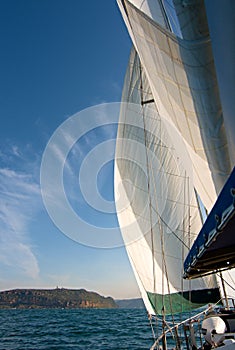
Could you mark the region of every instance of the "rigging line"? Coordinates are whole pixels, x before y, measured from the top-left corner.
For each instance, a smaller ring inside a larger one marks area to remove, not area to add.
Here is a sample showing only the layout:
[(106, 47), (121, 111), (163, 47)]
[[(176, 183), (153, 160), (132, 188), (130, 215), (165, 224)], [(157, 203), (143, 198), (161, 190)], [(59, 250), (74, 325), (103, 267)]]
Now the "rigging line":
[[(138, 190), (143, 192), (144, 193), (148, 193), (148, 191), (143, 188), (139, 185), (137, 185), (133, 183), (133, 185), (132, 183), (133, 188), (138, 189)], [(175, 203), (182, 205), (184, 204), (180, 201), (176, 202), (178, 201), (172, 199), (168, 199), (168, 202)], [(199, 208), (195, 205), (191, 204), (187, 204), (184, 206), (189, 207), (196, 209)], [(194, 233), (194, 235), (198, 236), (198, 232)], [(152, 205), (152, 207), (155, 211), (156, 212), (155, 208)], [(144, 217), (139, 214), (137, 214), (141, 217)], [(138, 163), (137, 163), (137, 165), (142, 165)], [(179, 231), (183, 231), (181, 230), (179, 229)], [(167, 172), (164, 173), (167, 174)]]
[(225, 287), (224, 280), (222, 276), (222, 271), (219, 271), (219, 274), (221, 281), (223, 293), (224, 298), (225, 302), (226, 308), (229, 309), (229, 305), (228, 301), (227, 294)]
[[(188, 228), (187, 232), (188, 236), (188, 246), (191, 247), (191, 219), (190, 204), (188, 207)], [(190, 201), (190, 194), (189, 196), (190, 190), (189, 177), (185, 177), (185, 178), (187, 182), (187, 188), (186, 193), (188, 204)], [(189, 280), (189, 299), (188, 299), (191, 304), (192, 302), (191, 283), (191, 280)], [(191, 307), (190, 309), (190, 316), (191, 314)], [(182, 274), (183, 276), (183, 272), (182, 270)], [(184, 259), (183, 262), (181, 263), (184, 263)], [(199, 207), (198, 208), (199, 210)], [(183, 281), (183, 278), (182, 279)]]
[(234, 279), (233, 278), (229, 271), (228, 270), (228, 274), (230, 278), (232, 281), (233, 285), (235, 285)]
[(228, 286), (233, 290), (235, 291), (235, 289), (231, 284), (226, 281), (222, 275), (220, 275), (222, 276), (218, 275), (218, 273), (216, 273), (217, 277), (218, 277), (222, 280), (224, 280), (222, 281), (228, 285), (226, 286)]
[[(188, 245), (190, 248), (192, 243), (191, 240), (191, 219), (190, 204), (188, 207), (188, 221), (189, 219), (188, 228)], [(188, 202), (190, 201), (189, 194), (190, 190), (189, 177), (187, 177), (187, 190), (188, 198)], [(190, 303), (192, 301), (191, 296), (191, 280), (189, 280), (189, 289), (190, 297), (189, 296)]]
[[(151, 209), (152, 205), (151, 201), (150, 184), (149, 163), (148, 155), (147, 138), (147, 133), (145, 125), (146, 122), (145, 117), (145, 110), (143, 100), (143, 86), (142, 75), (141, 64), (140, 67), (140, 90), (141, 98), (142, 114), (143, 118), (144, 134), (144, 141), (146, 153), (146, 162), (147, 170), (148, 184), (149, 204), (149, 208), (150, 214), (149, 212), (150, 218), (151, 232), (151, 236), (152, 256), (152, 263), (153, 275), (154, 299), (155, 299), (154, 303), (154, 307), (156, 310), (156, 304), (157, 306), (156, 299), (157, 298), (156, 291), (156, 284), (155, 267), (154, 246), (153, 230), (152, 223), (152, 213)], [(165, 316), (163, 321), (163, 318), (162, 321), (162, 326), (164, 330), (165, 318)], [(156, 327), (158, 333), (158, 324), (156, 320)], [(163, 341), (163, 347), (165, 350), (165, 341)], [(162, 273), (162, 278), (164, 277)], [(162, 298), (163, 298), (163, 292), (162, 294)], [(162, 299), (162, 304), (163, 304), (163, 300)], [(164, 286), (163, 282), (162, 285)]]
[[(186, 324), (192, 320), (197, 319), (199, 319), (200, 316), (204, 315), (210, 310), (211, 306), (209, 306), (209, 307), (199, 313), (195, 315), (191, 316), (188, 318), (179, 323), (177, 323), (174, 327), (178, 327), (184, 324)], [(158, 345), (163, 335), (161, 333), (161, 335), (156, 341), (150, 349), (151, 350), (155, 350), (156, 346)], [(219, 304), (221, 302), (221, 298), (219, 301), (215, 303), (215, 305)], [(168, 333), (172, 330), (167, 330), (166, 333)], [(171, 328), (173, 329), (173, 327)]]
[[(156, 210), (153, 206), (152, 208), (155, 212), (160, 218), (161, 220), (164, 224), (177, 239), (189, 250), (190, 248), (176, 233), (172, 230), (166, 222)], [(203, 277), (201, 274), (200, 277)]]
[[(144, 112), (144, 107), (142, 106), (143, 123), (144, 131), (144, 138), (146, 154), (146, 165), (147, 169), (148, 185), (147, 183), (149, 198), (149, 213), (151, 232), (151, 236), (152, 256), (152, 261), (153, 281), (153, 287), (154, 293), (155, 295), (156, 288), (155, 269), (154, 252), (154, 248), (153, 229), (151, 224), (152, 224), (151, 198), (150, 190), (149, 175), (149, 168), (148, 159), (146, 139), (145, 117)], [(140, 79), (140, 91), (141, 103), (143, 100), (143, 93), (142, 86), (143, 88), (142, 73), (142, 67), (140, 63), (139, 67)]]
[[(189, 245), (188, 247), (185, 242), (178, 237), (177, 235), (169, 226), (160, 215), (156, 210), (152, 204), (150, 202), (150, 204), (152, 208), (155, 212), (161, 219), (164, 224), (168, 227), (171, 233), (175, 235), (176, 238), (177, 236), (177, 240), (178, 238), (181, 242), (182, 243), (189, 249)], [(182, 178), (184, 177), (175, 174), (175, 176), (182, 177)], [(146, 141), (146, 137), (145, 140), (145, 145), (147, 148)], [(160, 142), (158, 144), (162, 143), (161, 142), (161, 139)], [(189, 206), (190, 207), (190, 203)], [(190, 208), (188, 209), (190, 210)]]
[(170, 233), (174, 235), (189, 251), (190, 247), (174, 232), (166, 222), (156, 210), (153, 206), (152, 208), (159, 217), (163, 223), (170, 231)]
[[(173, 324), (175, 324), (175, 322), (173, 312), (172, 301), (170, 295), (170, 289), (168, 272), (167, 268), (165, 252), (164, 246), (163, 231), (164, 233), (161, 223), (159, 226), (161, 235), (161, 239), (162, 255), (162, 263), (164, 267), (164, 271), (166, 276), (168, 292), (169, 296), (169, 301), (171, 313)], [(154, 179), (154, 174), (153, 169), (152, 162), (150, 162), (150, 170), (151, 170), (154, 193), (155, 199), (156, 207), (158, 206), (157, 195), (156, 185)], [(160, 148), (160, 163), (162, 168), (162, 154), (161, 149), (162, 151), (161, 145)], [(160, 145), (161, 143), (161, 121), (160, 123)], [(162, 286), (164, 286), (164, 280), (162, 280)], [(158, 222), (160, 217), (159, 213), (158, 212)], [(164, 274), (162, 274), (162, 278), (164, 279)], [(164, 319), (164, 321), (166, 325), (166, 321)], [(163, 306), (164, 304), (164, 299), (163, 301)], [(163, 295), (164, 295), (163, 291), (162, 294)], [(154, 207), (152, 206), (151, 206), (152, 208)]]
[(151, 314), (148, 314), (148, 317), (151, 329), (153, 338), (155, 341), (157, 338), (153, 327), (152, 316)]
[[(202, 281), (203, 279), (203, 278), (207, 276), (212, 275), (212, 277), (214, 277), (216, 273), (215, 272), (211, 272), (203, 273), (203, 270), (201, 267), (200, 271), (202, 271), (202, 273), (199, 274), (198, 272), (197, 279), (200, 281), (198, 282), (202, 282), (199, 280), (199, 276)], [(218, 287), (219, 289), (218, 284), (216, 280), (216, 287), (213, 286), (213, 281), (212, 284), (210, 282), (210, 287), (211, 285), (213, 289), (218, 289)], [(211, 274), (214, 273), (214, 275)]]
[[(185, 172), (184, 180), (183, 185), (184, 183), (183, 190), (183, 198), (184, 204), (183, 203), (184, 212), (186, 209), (186, 188), (185, 184), (186, 178), (186, 170)], [(186, 225), (185, 220), (186, 220), (184, 215), (183, 220), (183, 233), (182, 231), (183, 242), (187, 241), (186, 240), (185, 237)], [(182, 243), (182, 248), (181, 257), (182, 261), (181, 262), (183, 265), (185, 253), (184, 249), (185, 247)], [(183, 278), (181, 278), (181, 294), (183, 297), (183, 289), (184, 283)], [(181, 318), (181, 322), (182, 320), (183, 305), (181, 303), (181, 312), (180, 314)]]

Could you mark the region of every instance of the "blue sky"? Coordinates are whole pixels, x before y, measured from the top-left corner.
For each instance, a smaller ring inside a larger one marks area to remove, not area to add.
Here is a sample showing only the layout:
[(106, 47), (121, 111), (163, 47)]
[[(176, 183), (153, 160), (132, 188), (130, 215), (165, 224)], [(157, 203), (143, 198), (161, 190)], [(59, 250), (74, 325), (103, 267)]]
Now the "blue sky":
[[(0, 4), (0, 114), (1, 118), (0, 139), (0, 269), (0, 290), (15, 288), (55, 288), (56, 286), (68, 288), (83, 288), (118, 298), (138, 297), (139, 293), (124, 247), (105, 249), (80, 244), (72, 240), (57, 228), (46, 211), (42, 198), (40, 184), (40, 168), (43, 153), (53, 133), (70, 117), (89, 107), (101, 104), (120, 101), (124, 76), (130, 51), (131, 43), (115, 0), (89, 1), (65, 0), (2, 0)], [(102, 228), (117, 226), (115, 214), (92, 214), (90, 206), (80, 200), (82, 196), (77, 184), (77, 176), (81, 162), (82, 153), (86, 154), (99, 142), (115, 137), (116, 127), (112, 125), (99, 130), (92, 131), (80, 139), (68, 156), (68, 166), (64, 173), (65, 190), (71, 203), (77, 212), (86, 220)], [(108, 161), (98, 173), (98, 185), (100, 193), (106, 201), (113, 201), (113, 188), (112, 177), (113, 161)], [(89, 188), (89, 176), (85, 185), (85, 189)], [(67, 169), (73, 170), (70, 178), (70, 173)]]

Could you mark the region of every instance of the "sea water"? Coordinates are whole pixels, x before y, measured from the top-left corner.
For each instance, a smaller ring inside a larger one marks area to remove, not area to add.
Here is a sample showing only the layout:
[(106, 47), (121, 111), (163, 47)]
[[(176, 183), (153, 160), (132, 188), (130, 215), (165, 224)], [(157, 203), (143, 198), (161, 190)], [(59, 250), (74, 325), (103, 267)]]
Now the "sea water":
[(68, 349), (89, 350), (142, 350), (149, 349), (153, 343), (151, 330), (145, 309), (47, 309), (11, 310), (0, 310), (0, 350), (64, 350)]

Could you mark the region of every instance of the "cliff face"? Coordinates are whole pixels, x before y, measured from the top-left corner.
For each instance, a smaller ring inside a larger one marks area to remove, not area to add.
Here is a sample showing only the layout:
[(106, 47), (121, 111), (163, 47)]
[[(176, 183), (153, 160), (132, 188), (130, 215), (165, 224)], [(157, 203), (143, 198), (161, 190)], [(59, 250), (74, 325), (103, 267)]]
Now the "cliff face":
[(97, 308), (116, 308), (117, 306), (114, 300), (110, 297), (104, 297), (94, 292), (90, 292), (83, 289), (78, 290), (72, 289), (57, 288), (55, 289), (18, 289), (0, 292), (0, 308), (18, 308), (22, 309), (33, 308)]

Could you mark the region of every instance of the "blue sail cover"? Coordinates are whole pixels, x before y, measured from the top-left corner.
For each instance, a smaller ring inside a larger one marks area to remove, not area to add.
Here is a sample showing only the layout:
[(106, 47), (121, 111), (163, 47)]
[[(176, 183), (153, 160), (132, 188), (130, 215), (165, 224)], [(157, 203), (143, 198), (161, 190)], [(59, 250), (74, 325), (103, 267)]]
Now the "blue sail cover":
[(190, 251), (184, 262), (184, 278), (194, 278), (214, 272), (214, 271), (230, 269), (235, 267), (235, 167), (219, 195), (217, 200)]

